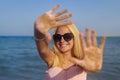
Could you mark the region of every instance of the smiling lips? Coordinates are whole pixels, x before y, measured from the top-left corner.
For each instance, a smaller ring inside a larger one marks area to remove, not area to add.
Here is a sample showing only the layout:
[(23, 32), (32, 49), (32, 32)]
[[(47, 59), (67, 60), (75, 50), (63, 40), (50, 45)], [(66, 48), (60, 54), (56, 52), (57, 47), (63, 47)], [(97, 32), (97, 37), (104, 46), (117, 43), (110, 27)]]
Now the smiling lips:
[(59, 44), (60, 47), (63, 48), (69, 45), (67, 44)]

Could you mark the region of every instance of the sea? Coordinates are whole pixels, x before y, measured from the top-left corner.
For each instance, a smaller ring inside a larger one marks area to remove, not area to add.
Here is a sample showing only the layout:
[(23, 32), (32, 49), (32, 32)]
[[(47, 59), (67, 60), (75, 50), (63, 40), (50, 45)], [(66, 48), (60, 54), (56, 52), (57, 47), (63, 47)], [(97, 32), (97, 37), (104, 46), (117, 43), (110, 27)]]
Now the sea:
[[(38, 53), (34, 39), (32, 36), (0, 36), (0, 80), (45, 80), (45, 71), (47, 70), (47, 66), (43, 60), (40, 57)], [(87, 80), (120, 80), (120, 37), (107, 37), (103, 53), (103, 65), (102, 70), (96, 73), (88, 73)], [(100, 43), (100, 39), (98, 36), (98, 43)]]

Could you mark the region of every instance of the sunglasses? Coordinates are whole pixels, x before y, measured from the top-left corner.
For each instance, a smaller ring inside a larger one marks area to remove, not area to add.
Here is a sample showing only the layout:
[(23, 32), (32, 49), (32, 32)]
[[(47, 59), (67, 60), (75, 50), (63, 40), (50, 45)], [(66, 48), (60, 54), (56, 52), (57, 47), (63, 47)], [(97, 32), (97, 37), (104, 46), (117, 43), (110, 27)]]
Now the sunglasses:
[(68, 42), (69, 41), (73, 38), (73, 34), (71, 33), (65, 33), (64, 35), (56, 34), (53, 35), (53, 40), (56, 42), (61, 41), (62, 37), (63, 37), (64, 40)]

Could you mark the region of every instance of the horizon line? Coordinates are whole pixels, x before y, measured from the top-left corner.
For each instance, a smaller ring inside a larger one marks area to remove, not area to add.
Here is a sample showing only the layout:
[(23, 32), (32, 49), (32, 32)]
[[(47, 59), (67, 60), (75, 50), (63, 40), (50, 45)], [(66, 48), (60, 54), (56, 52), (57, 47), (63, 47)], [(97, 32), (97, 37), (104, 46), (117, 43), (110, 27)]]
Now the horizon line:
[[(0, 35), (0, 37), (34, 37), (34, 35)], [(107, 37), (120, 37), (120, 35), (104, 35)], [(97, 37), (101, 37), (103, 35), (97, 35)]]

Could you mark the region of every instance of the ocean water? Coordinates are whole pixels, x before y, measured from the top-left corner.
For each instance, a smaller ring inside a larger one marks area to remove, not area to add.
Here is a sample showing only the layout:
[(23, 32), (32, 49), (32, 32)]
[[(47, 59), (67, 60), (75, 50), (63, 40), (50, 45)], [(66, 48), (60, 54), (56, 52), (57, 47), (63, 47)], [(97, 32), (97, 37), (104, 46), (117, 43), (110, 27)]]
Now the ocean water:
[[(1, 36), (0, 39), (0, 80), (45, 80), (45, 72), (47, 68), (47, 66), (41, 58), (40, 58), (38, 53), (36, 47), (33, 37), (28, 37), (30, 36), (24, 37), (17, 37), (19, 36), (9, 37)], [(106, 42), (104, 49), (103, 67), (102, 70), (96, 73), (89, 73), (87, 79), (88, 80), (120, 80), (120, 38), (118, 37), (107, 37)], [(100, 40), (98, 37), (98, 42), (100, 42)]]

